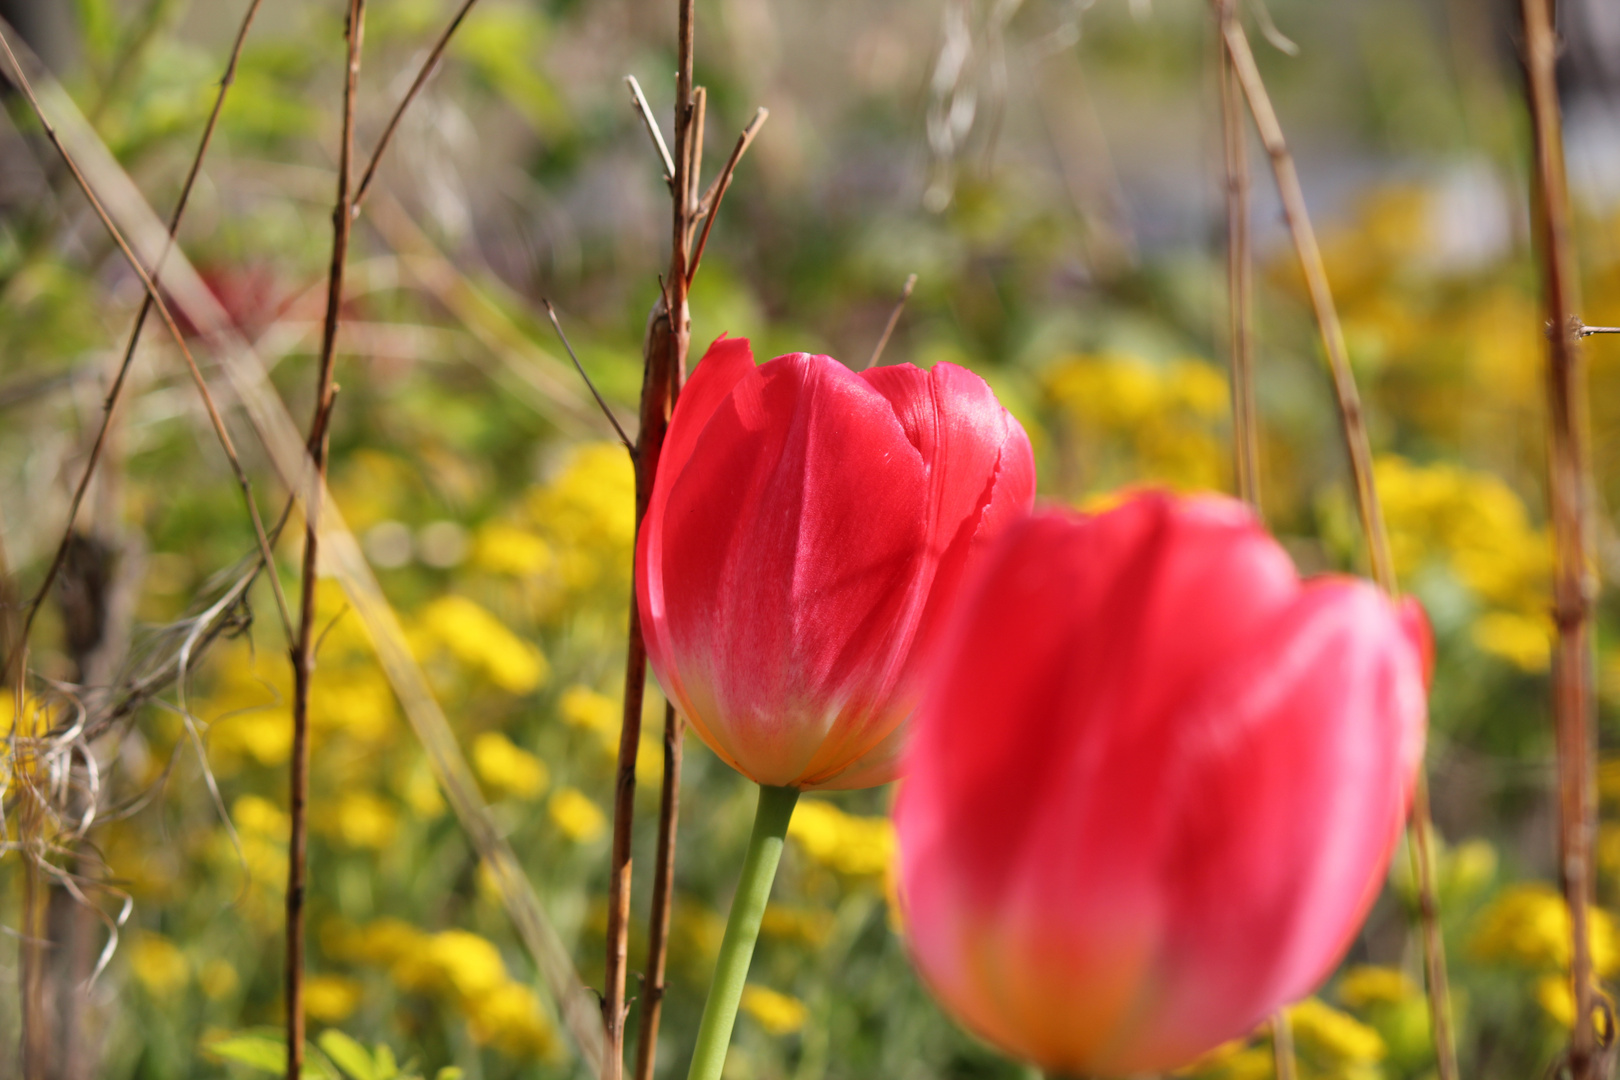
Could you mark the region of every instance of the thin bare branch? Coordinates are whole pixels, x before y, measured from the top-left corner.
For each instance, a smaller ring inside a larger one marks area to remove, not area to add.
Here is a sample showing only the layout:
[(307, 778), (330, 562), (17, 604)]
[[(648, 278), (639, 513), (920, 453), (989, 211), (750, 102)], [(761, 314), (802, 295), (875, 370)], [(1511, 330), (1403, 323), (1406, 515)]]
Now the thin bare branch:
[(1548, 487), (1555, 551), (1554, 612), (1558, 633), (1552, 679), (1553, 707), (1558, 763), (1561, 879), (1570, 916), (1574, 1019), (1566, 1061), (1571, 1080), (1589, 1080), (1602, 1074), (1598, 1032), (1593, 1020), (1595, 999), (1589, 926), (1593, 901), (1592, 847), (1597, 815), (1594, 768), (1596, 737), (1591, 614), (1599, 587), (1593, 567), (1589, 422), (1586, 379), (1579, 342), (1588, 330), (1579, 317), (1579, 276), (1575, 258), (1556, 73), (1559, 44), (1548, 0), (1522, 0), (1523, 35), (1534, 154), (1532, 219), (1541, 265), (1549, 338), (1547, 376), (1549, 432)]
[(652, 1080), (656, 1057), (657, 1034), (660, 1024), (663, 999), (667, 990), (666, 976), (668, 944), (674, 895), (674, 867), (679, 815), (679, 792), (683, 752), (684, 720), (671, 703), (666, 702), (663, 747), (664, 765), (652, 900), (649, 924), (647, 968), (641, 994), (640, 1022), (637, 1045), (636, 1080)]
[(367, 197), (381, 161), (392, 140), (406, 110), (418, 96), (437, 67), (452, 38), (478, 0), (465, 0), (434, 44), (411, 86), (396, 108), (377, 143), (352, 199), (352, 214), (357, 214)]
[[(1229, 55), (1222, 44), (1216, 73), (1220, 83), (1225, 171), (1224, 191), (1227, 217), (1227, 267), (1229, 343), (1235, 478), (1239, 496), (1259, 514), (1260, 510), (1259, 427), (1253, 368), (1252, 315), (1253, 275), (1249, 214), (1250, 184), (1246, 135), (1242, 119), (1242, 90), (1235, 77)], [(1217, 0), (1216, 11), (1224, 42), (1224, 27), (1237, 17), (1237, 0)]]
[(1579, 328), (1579, 336), (1583, 338), (1594, 335), (1603, 334), (1620, 334), (1620, 327), (1609, 327), (1591, 326), (1583, 324)]
[(769, 110), (761, 106), (740, 136), (727, 163), (715, 181), (714, 195), (708, 209), (702, 232), (695, 249), (687, 276), (688, 287), (694, 278), (704, 252), (722, 201), (742, 157), (769, 116)]
[[(142, 283), (150, 300), (164, 322), (183, 357), (202, 398), (210, 422), (231, 466), (245, 501), (262, 555), (271, 569), (275, 592), (285, 620), (284, 597), (274, 575), (274, 563), (269, 542), (252, 491), (250, 482), (208, 385), (191, 353), (184, 336), (151, 276), (113, 221), (91, 185), (41, 106), (25, 70), (4, 32), (0, 29), (0, 46), (17, 79), (17, 85), (92, 209)], [(27, 654), (25, 645), (32, 620), (39, 607), (35, 604), (23, 625), (9, 661), (13, 680), (20, 682), (20, 659)]]
[[(644, 341), (644, 371), (636, 461), (636, 521), (638, 532), (650, 500), (669, 416), (685, 375), (690, 339), (688, 292), (696, 170), (702, 147), (694, 147), (698, 112), (693, 83), (695, 0), (677, 0), (677, 62), (674, 131), (670, 269)], [(632, 870), (630, 856), (636, 774), (646, 673), (646, 652), (637, 602), (631, 598), (622, 722), (616, 768), (602, 1010), (607, 1042), (602, 1074), (604, 1080), (619, 1080), (622, 1076), (626, 1012), (625, 997)], [(641, 1038), (650, 1038), (644, 1026)]]
[(917, 273), (910, 273), (904, 285), (900, 297), (891, 312), (884, 329), (872, 353), (863, 370), (877, 366), (897, 325), (907, 303), (913, 292), (918, 280)]
[(632, 102), (657, 150), (664, 168), (664, 181), (673, 188), (676, 170), (672, 156), (656, 119), (635, 76), (627, 75), (625, 80), (631, 92)]
[(636, 455), (636, 449), (633, 442), (623, 429), (614, 413), (586, 372), (572, 347), (549, 299), (541, 298), (550, 320), (558, 336), (574, 365), (606, 417), (618, 435), (633, 461)]
[[(1374, 578), (1388, 595), (1398, 595), (1398, 585), (1372, 469), (1371, 452), (1359, 395), (1322, 257), (1310, 222), (1298, 174), (1241, 23), (1234, 18), (1222, 24), (1222, 40), (1271, 163), (1290, 233), (1309, 291), (1329, 363), (1356, 490), (1358, 510)], [(1450, 1016), (1449, 983), (1431, 860), (1424, 855), (1430, 847), (1432, 830), (1424, 771), (1420, 766), (1409, 823), (1414, 846), (1429, 1009), (1440, 1080), (1457, 1080), (1457, 1061)]]
[[(142, 333), (153, 306), (152, 295), (143, 298), (119, 367), (104, 404), (103, 415), (83, 473), (71, 499), (66, 523), (54, 557), (40, 585), (28, 605), (23, 625), (30, 628), (39, 609), (66, 560), (79, 510), (98, 465), (114, 420)], [(169, 223), (170, 240), (176, 235), (215, 132), (229, 91), (233, 83), (248, 33), (263, 0), (251, 0), (241, 23), (210, 114)], [(278, 607), (286, 634), (291, 637), (291, 622), (277, 581)], [(154, 280), (161, 280), (162, 267), (168, 253), (166, 249), (154, 268)]]
[[(288, 881), (286, 893), (286, 1000), (287, 1080), (298, 1080), (302, 1072), (305, 1040), (304, 989), (305, 894), (307, 867), (307, 806), (309, 779), (308, 713), (314, 664), (316, 590), (319, 568), (320, 519), (323, 501), (320, 486), (305, 510), (306, 522), (298, 634), (292, 653), (294, 692), (292, 707), (293, 739), (290, 770)], [(336, 204), (333, 213), (333, 242), (315, 407), (307, 443), (318, 481), (325, 480), (334, 392), (335, 346), (341, 324), (346, 264), (353, 222), (355, 190), (353, 181), (355, 116), (367, 0), (350, 0), (345, 27), (347, 54)]]

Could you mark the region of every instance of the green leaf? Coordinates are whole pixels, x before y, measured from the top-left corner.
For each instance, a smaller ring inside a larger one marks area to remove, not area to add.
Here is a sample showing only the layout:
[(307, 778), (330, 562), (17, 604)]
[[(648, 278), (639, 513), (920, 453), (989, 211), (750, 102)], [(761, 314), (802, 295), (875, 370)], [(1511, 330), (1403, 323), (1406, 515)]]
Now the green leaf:
[(321, 1034), (317, 1040), (320, 1047), (339, 1068), (355, 1080), (380, 1080), (378, 1070), (369, 1052), (358, 1042), (338, 1029), (328, 1029)]
[(464, 1073), (460, 1067), (452, 1066), (447, 1066), (439, 1069), (435, 1076), (435, 1080), (462, 1080)]
[(273, 1073), (285, 1073), (287, 1061), (287, 1053), (284, 1040), (265, 1036), (244, 1033), (233, 1035), (205, 1045), (204, 1049), (211, 1055), (261, 1071)]
[(374, 1055), (376, 1080), (396, 1080), (400, 1072), (394, 1053), (386, 1043), (379, 1042), (375, 1048)]
[[(203, 1045), (205, 1052), (220, 1059), (242, 1065), (258, 1071), (284, 1075), (286, 1067), (286, 1045), (284, 1037), (264, 1031), (243, 1031)], [(306, 1080), (344, 1080), (319, 1053), (307, 1054), (301, 1076)]]

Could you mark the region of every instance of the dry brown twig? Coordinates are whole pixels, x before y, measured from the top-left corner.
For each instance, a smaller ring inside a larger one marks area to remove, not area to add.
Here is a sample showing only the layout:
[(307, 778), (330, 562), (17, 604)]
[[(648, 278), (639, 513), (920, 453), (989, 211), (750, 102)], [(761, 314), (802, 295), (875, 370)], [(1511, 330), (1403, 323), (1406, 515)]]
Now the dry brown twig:
[(633, 442), (626, 433), (611, 408), (588, 375), (571, 345), (550, 300), (542, 297), (542, 302), (551, 323), (580, 376), (595, 399), (603, 414), (612, 426), (633, 462), (636, 456), (636, 449)]
[(769, 110), (761, 106), (741, 134), (726, 164), (713, 183), (713, 199), (706, 197), (693, 207), (693, 222), (699, 213), (705, 214), (704, 225), (688, 270), (688, 285), (694, 280), (723, 198), (730, 185), (736, 168), (759, 131), (769, 117)]
[(632, 102), (659, 154), (663, 165), (665, 182), (673, 188), (675, 172), (674, 162), (657, 121), (637, 79), (632, 75), (627, 75), (625, 81), (631, 93)]
[(1259, 514), (1260, 510), (1259, 427), (1253, 371), (1252, 312), (1253, 280), (1249, 208), (1250, 182), (1246, 136), (1242, 121), (1242, 86), (1238, 83), (1224, 41), (1226, 27), (1237, 18), (1237, 0), (1217, 0), (1217, 16), (1222, 43), (1217, 68), (1221, 103), (1225, 177), (1224, 190), (1227, 224), (1228, 319), (1235, 477), (1239, 496)]
[(1591, 616), (1599, 584), (1593, 571), (1588, 406), (1580, 340), (1591, 332), (1611, 332), (1606, 328), (1586, 327), (1579, 316), (1579, 278), (1573, 245), (1556, 72), (1559, 44), (1548, 0), (1522, 0), (1522, 13), (1527, 90), (1533, 141), (1533, 222), (1540, 259), (1549, 336), (1547, 378), (1549, 426), (1548, 486), (1555, 550), (1554, 614), (1558, 632), (1552, 683), (1559, 784), (1560, 874), (1570, 914), (1574, 1020), (1566, 1061), (1571, 1080), (1590, 1080), (1602, 1073), (1598, 1033), (1593, 1021), (1595, 1000), (1589, 926), (1592, 901), (1591, 848), (1597, 820), (1594, 792), (1595, 703), (1593, 698)]
[[(319, 486), (305, 509), (306, 526), (302, 568), (299, 625), (292, 657), (294, 692), (292, 705), (293, 739), (290, 770), (288, 883), (286, 893), (286, 996), (287, 1080), (298, 1080), (303, 1068), (305, 1031), (303, 969), (305, 929), (304, 907), (307, 867), (307, 807), (309, 776), (308, 716), (313, 666), (322, 490)], [(366, 0), (350, 0), (345, 27), (347, 55), (336, 205), (333, 212), (333, 245), (315, 404), (308, 442), (318, 482), (325, 483), (331, 416), (335, 396), (334, 369), (336, 343), (341, 323), (345, 272), (354, 214), (353, 178), (355, 113), (363, 38)]]
[[(694, 149), (698, 112), (693, 83), (695, 0), (678, 0), (676, 96), (673, 151), (667, 160), (672, 164), (672, 244), (670, 269), (659, 307), (655, 306), (644, 348), (644, 375), (635, 458), (637, 533), (649, 502), (668, 419), (679, 384), (684, 378), (691, 329), (687, 300), (694, 180)], [(635, 777), (646, 676), (646, 652), (636, 597), (631, 595), (622, 720), (615, 781), (602, 1009), (606, 1040), (602, 1077), (606, 1080), (620, 1080), (622, 1075), (626, 1008), (625, 997), (632, 870), (630, 854), (634, 807)]]
[(877, 366), (897, 326), (904, 309), (914, 290), (918, 280), (917, 273), (910, 273), (904, 285), (901, 294), (893, 308), (882, 332), (863, 370)]
[[(1234, 18), (1221, 22), (1222, 43), (1270, 161), (1285, 215), (1318, 322), (1331, 373), (1356, 488), (1357, 506), (1374, 578), (1387, 595), (1398, 596), (1398, 584), (1373, 473), (1371, 451), (1360, 399), (1338, 315), (1295, 166), (1241, 23)], [(1450, 1014), (1449, 983), (1433, 875), (1432, 826), (1425, 769), (1421, 767), (1414, 786), (1410, 816), (1410, 833), (1418, 890), (1420, 924), (1431, 1025), (1435, 1045), (1439, 1080), (1457, 1080), (1458, 1072)]]

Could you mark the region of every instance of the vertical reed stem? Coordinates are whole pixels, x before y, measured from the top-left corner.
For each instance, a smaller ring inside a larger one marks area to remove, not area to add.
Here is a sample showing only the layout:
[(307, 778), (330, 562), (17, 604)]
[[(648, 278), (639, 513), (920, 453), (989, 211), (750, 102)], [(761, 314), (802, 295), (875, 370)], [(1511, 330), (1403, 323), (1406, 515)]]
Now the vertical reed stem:
[[(1224, 46), (1262, 142), (1268, 153), (1290, 233), (1307, 285), (1329, 363), (1356, 490), (1357, 504), (1374, 579), (1389, 596), (1398, 595), (1398, 584), (1373, 473), (1370, 442), (1346, 343), (1295, 165), (1241, 24), (1235, 18), (1222, 23)], [(1449, 982), (1431, 859), (1427, 857), (1432, 831), (1425, 774), (1420, 767), (1408, 823), (1417, 859), (1420, 928), (1425, 964), (1426, 984), (1439, 1080), (1457, 1080), (1458, 1072), (1450, 1017)]]
[[(1219, 51), (1218, 73), (1222, 111), (1225, 176), (1224, 190), (1227, 220), (1227, 266), (1234, 466), (1238, 495), (1258, 513), (1260, 509), (1259, 426), (1254, 385), (1252, 335), (1252, 265), (1249, 212), (1250, 177), (1245, 134), (1241, 118), (1242, 89), (1235, 76), (1231, 60), (1223, 44)], [(1217, 0), (1218, 29), (1223, 40), (1227, 28), (1236, 18), (1236, 0)]]
[(366, 0), (350, 0), (345, 29), (347, 52), (337, 198), (333, 213), (334, 236), (315, 405), (308, 445), (315, 470), (306, 499), (306, 524), (298, 634), (292, 654), (294, 676), (293, 743), (290, 776), (290, 823), (288, 880), (286, 896), (286, 996), (287, 1080), (298, 1080), (302, 1072), (305, 1039), (304, 986), (305, 901), (309, 767), (308, 718), (315, 639), (316, 590), (319, 565), (319, 523), (329, 447), (330, 419), (335, 393), (333, 377), (336, 344), (340, 325), (346, 263), (353, 219), (354, 130)]
[[(677, 64), (671, 262), (662, 297), (655, 306), (644, 347), (644, 378), (635, 462), (637, 533), (649, 502), (674, 397), (684, 377), (690, 337), (687, 272), (700, 150), (693, 139), (697, 113), (693, 88), (694, 0), (678, 0)], [(626, 1014), (625, 995), (632, 874), (631, 851), (636, 765), (641, 733), (641, 713), (646, 674), (646, 654), (637, 601), (632, 594), (622, 723), (615, 785), (603, 1002), (606, 1045), (603, 1080), (621, 1080)]]
[(653, 1080), (662, 1002), (666, 989), (667, 949), (672, 910), (674, 885), (674, 858), (679, 818), (679, 794), (685, 721), (672, 704), (666, 704), (664, 740), (664, 774), (661, 794), (657, 855), (649, 929), (647, 970), (643, 991), (637, 1046), (636, 1080)]
[(1585, 375), (1580, 346), (1579, 283), (1573, 248), (1556, 73), (1558, 43), (1548, 0), (1522, 0), (1527, 86), (1534, 150), (1533, 207), (1534, 234), (1540, 255), (1548, 332), (1549, 496), (1555, 543), (1554, 613), (1558, 631), (1553, 670), (1553, 707), (1558, 759), (1561, 875), (1571, 920), (1575, 1019), (1567, 1058), (1572, 1080), (1585, 1080), (1598, 1074), (1589, 924), (1592, 899), (1591, 847), (1596, 821), (1593, 769), (1595, 736), (1590, 615), (1598, 586), (1592, 571), (1588, 462), (1588, 420)]

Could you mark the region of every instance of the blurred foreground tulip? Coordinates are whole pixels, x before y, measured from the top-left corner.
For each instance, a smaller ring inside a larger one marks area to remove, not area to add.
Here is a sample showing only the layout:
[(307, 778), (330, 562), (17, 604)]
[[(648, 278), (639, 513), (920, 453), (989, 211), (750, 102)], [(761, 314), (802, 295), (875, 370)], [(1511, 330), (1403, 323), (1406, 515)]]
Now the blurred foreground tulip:
[(664, 690), (717, 755), (761, 785), (758, 812), (687, 1075), (693, 1080), (718, 1080), (789, 821), (801, 789), (868, 787), (894, 778), (907, 724), (963, 577), (994, 536), (1028, 513), (1035, 485), (1028, 437), (979, 377), (948, 363), (926, 372), (906, 364), (855, 373), (829, 357), (793, 353), (756, 368), (747, 340), (721, 338), (697, 366), (673, 413), (637, 550), (637, 593), (649, 657)]
[(903, 364), (856, 373), (826, 355), (789, 354), (756, 368), (747, 340), (721, 338), (698, 365), (673, 415), (638, 547), (637, 586), (649, 656), (660, 683), (712, 750), (759, 784), (805, 789), (865, 787), (894, 779), (904, 722), (920, 698), (922, 673), (968, 562), (998, 530), (1030, 510), (1035, 470), (1027, 436), (979, 376), (949, 363), (925, 371)]
[(1123, 1075), (1171, 1069), (1252, 1028), (1279, 1006), (1303, 997), (1333, 970), (1379, 891), (1406, 813), (1424, 741), (1428, 629), (1421, 610), (1348, 577), (1301, 582), (1286, 552), (1233, 500), (1148, 494), (1096, 517), (1042, 514), (1013, 527), (994, 549), (962, 600), (939, 657), (939, 676), (920, 711), (896, 812), (908, 933), (915, 961), (935, 994), (967, 1027), (1056, 1076)]

